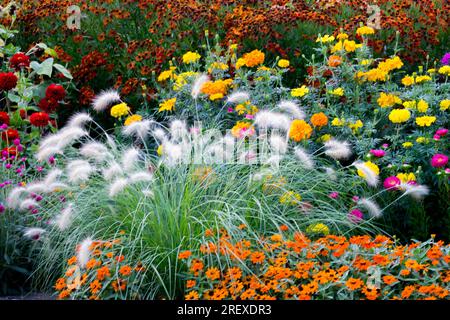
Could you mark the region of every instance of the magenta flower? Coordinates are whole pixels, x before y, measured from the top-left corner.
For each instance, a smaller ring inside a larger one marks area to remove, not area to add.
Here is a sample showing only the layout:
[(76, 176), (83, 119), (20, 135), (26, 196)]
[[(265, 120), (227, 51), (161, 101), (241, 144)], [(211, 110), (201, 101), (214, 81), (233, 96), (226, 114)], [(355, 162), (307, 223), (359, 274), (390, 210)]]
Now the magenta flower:
[(353, 209), (348, 215), (349, 220), (353, 222), (354, 223), (358, 223), (362, 221), (363, 219), (363, 213), (359, 210), (357, 209)]
[(371, 148), (370, 153), (373, 155), (378, 158), (380, 158), (384, 156), (385, 156), (386, 152), (384, 150), (378, 149), (372, 149)]
[(395, 176), (391, 176), (387, 178), (384, 181), (383, 185), (385, 189), (394, 189), (401, 184), (401, 180), (397, 177)]
[(382, 148), (387, 149), (389, 146), (390, 145), (386, 143), (382, 145)]
[(447, 168), (443, 171), (447, 174), (450, 174), (450, 168)]
[(335, 191), (333, 193), (332, 191), (329, 195), (329, 197), (333, 199), (337, 199), (339, 197), (339, 193)]
[(3, 213), (6, 209), (4, 205), (0, 203), (0, 213)]
[(437, 130), (435, 134), (440, 136), (444, 136), (448, 133), (448, 129), (444, 128), (441, 128)]
[(354, 202), (358, 202), (359, 200), (359, 196), (353, 196), (352, 199)]
[(448, 157), (442, 154), (436, 154), (432, 157), (431, 161), (431, 165), (436, 168), (440, 167), (444, 167), (448, 162)]
[(437, 134), (436, 133), (433, 137), (433, 140), (438, 141), (441, 139), (441, 136)]
[(442, 65), (449, 65), (450, 63), (450, 52), (446, 52), (448, 53), (445, 53), (441, 60)]

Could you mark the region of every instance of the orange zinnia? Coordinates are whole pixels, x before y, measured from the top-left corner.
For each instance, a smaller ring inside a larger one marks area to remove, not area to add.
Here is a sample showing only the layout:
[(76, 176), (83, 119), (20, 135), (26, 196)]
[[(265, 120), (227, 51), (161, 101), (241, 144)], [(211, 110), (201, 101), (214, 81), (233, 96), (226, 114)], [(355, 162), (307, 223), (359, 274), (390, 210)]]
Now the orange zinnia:
[(364, 284), (362, 280), (357, 278), (349, 278), (345, 283), (348, 288), (353, 291), (354, 290), (361, 288), (363, 285)]

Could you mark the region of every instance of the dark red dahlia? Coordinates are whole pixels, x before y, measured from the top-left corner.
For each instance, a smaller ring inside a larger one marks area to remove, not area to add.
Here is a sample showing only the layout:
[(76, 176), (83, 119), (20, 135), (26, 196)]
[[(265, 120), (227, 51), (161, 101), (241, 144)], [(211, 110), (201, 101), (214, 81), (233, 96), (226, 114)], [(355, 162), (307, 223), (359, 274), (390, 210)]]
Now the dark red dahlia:
[(11, 72), (6, 72), (8, 73), (0, 73), (0, 91), (7, 91), (13, 89), (17, 84), (18, 79), (16, 75), (15, 74)]
[(46, 98), (42, 98), (44, 99), (41, 99), (38, 105), (41, 111), (48, 113), (53, 113), (56, 109), (58, 106), (58, 101), (51, 98), (50, 99)]
[(24, 109), (20, 109), (19, 112), (21, 119), (26, 119), (27, 117), (27, 111)]
[(52, 99), (58, 101), (60, 101), (64, 99), (66, 95), (65, 89), (61, 85), (57, 84), (52, 84), (48, 86), (46, 90), (46, 98), (48, 99)]
[(1, 111), (0, 112), (0, 125), (4, 124), (9, 125), (10, 118), (7, 112)]
[(10, 58), (10, 67), (18, 71), (22, 68), (31, 66), (30, 65), (30, 57), (25, 54), (21, 52), (19, 52), (15, 54)]
[(11, 142), (14, 140), (19, 138), (19, 132), (15, 129), (11, 129), (11, 128), (2, 132), (1, 137), (3, 141), (6, 141)]
[(35, 126), (36, 127), (44, 127), (48, 125), (49, 121), (49, 116), (47, 113), (43, 112), (36, 112), (32, 114), (31, 114), (29, 118), (31, 125)]
[(5, 147), (2, 151), (2, 156), (7, 157), (8, 159), (13, 156), (17, 157), (19, 153), (17, 146), (13, 146), (9, 147)]

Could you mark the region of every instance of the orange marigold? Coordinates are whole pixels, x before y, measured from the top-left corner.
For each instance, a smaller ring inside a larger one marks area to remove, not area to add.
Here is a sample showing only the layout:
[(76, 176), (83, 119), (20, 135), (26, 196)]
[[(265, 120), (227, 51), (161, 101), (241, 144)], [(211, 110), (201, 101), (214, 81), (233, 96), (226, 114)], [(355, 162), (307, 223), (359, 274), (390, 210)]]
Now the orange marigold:
[(313, 115), (310, 120), (311, 122), (314, 126), (319, 128), (327, 125), (328, 123), (328, 117), (322, 112), (321, 112)]
[(126, 265), (124, 266), (123, 266), (119, 269), (119, 273), (124, 276), (127, 276), (131, 274), (132, 268), (130, 266)]
[(353, 291), (354, 290), (361, 288), (363, 285), (364, 284), (362, 280), (357, 278), (350, 278), (346, 281), (345, 285), (346, 283), (347, 288)]
[(254, 50), (250, 52), (245, 54), (244, 54), (243, 58), (247, 67), (253, 67), (259, 65), (263, 63), (265, 59), (265, 54), (259, 50)]
[(178, 256), (178, 259), (185, 259), (189, 258), (192, 254), (192, 252), (188, 250), (186, 251), (180, 252)]
[(208, 279), (212, 280), (216, 280), (220, 278), (220, 272), (217, 268), (213, 267), (212, 268), (208, 268), (206, 272), (205, 271), (205, 275)]
[(289, 137), (293, 140), (297, 142), (299, 142), (303, 140), (309, 139), (311, 135), (313, 130), (311, 126), (306, 122), (303, 120), (299, 120), (297, 119), (292, 122), (289, 132)]

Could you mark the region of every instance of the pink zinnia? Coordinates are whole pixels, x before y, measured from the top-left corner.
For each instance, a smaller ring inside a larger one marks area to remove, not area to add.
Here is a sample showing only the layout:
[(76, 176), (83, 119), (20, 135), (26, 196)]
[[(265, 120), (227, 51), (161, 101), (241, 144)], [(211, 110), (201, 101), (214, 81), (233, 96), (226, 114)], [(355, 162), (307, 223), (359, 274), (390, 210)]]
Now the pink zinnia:
[(436, 135), (443, 136), (444, 136), (448, 133), (448, 129), (444, 128), (441, 128), (436, 131)]
[(384, 156), (386, 155), (384, 154), (386, 154), (384, 150), (378, 149), (372, 149), (371, 148), (370, 153), (373, 155), (378, 158), (380, 158)]
[(436, 154), (432, 157), (431, 161), (431, 165), (434, 167), (444, 167), (448, 162), (448, 157), (442, 154)]
[(337, 199), (339, 197), (339, 193), (335, 191), (333, 193), (332, 191), (329, 195), (329, 197), (333, 199)]
[(353, 222), (354, 223), (358, 223), (362, 221), (363, 219), (363, 213), (359, 210), (357, 209), (353, 209), (348, 215), (349, 220)]
[(433, 137), (433, 138), (435, 141), (439, 141), (441, 138), (441, 136), (437, 134), (436, 133)]
[(401, 184), (401, 180), (397, 177), (395, 176), (391, 176), (387, 178), (384, 181), (383, 185), (385, 189), (394, 189)]

